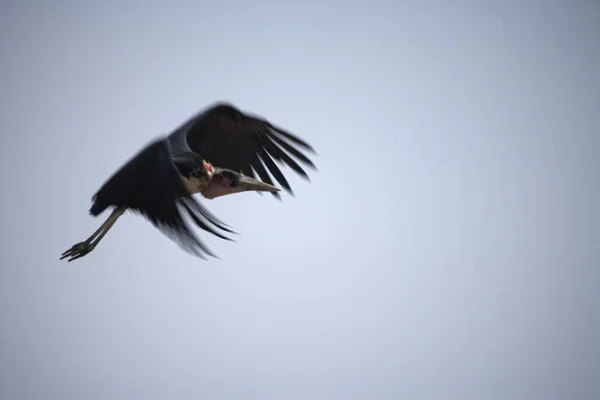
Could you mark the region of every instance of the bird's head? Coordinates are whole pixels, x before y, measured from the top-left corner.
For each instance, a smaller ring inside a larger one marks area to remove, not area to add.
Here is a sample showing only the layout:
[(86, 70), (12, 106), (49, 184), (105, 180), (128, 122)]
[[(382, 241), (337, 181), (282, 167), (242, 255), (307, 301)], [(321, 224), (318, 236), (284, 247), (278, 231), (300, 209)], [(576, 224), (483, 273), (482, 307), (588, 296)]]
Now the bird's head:
[(210, 177), (210, 181), (207, 187), (202, 191), (202, 195), (208, 199), (213, 199), (221, 196), (248, 191), (254, 191), (277, 192), (281, 190), (276, 187), (268, 184), (240, 173), (227, 169), (213, 167), (212, 175)]

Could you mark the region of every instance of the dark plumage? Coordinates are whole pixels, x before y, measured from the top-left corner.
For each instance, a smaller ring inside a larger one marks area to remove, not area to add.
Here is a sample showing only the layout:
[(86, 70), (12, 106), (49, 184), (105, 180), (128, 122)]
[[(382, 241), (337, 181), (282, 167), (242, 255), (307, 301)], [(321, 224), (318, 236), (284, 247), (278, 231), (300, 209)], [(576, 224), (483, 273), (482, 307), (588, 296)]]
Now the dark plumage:
[[(287, 165), (300, 175), (308, 180), (308, 175), (295, 159), (316, 170), (313, 163), (298, 148), (314, 153), (314, 149), (307, 142), (260, 117), (244, 113), (231, 105), (223, 103), (219, 103), (208, 109), (199, 113), (184, 123), (169, 135), (169, 140), (174, 148), (189, 146), (190, 150), (200, 155), (214, 165), (240, 172), (248, 176), (256, 176), (251, 169), (254, 169), (262, 181), (273, 184), (267, 170), (286, 191), (293, 193), (292, 189), (281, 171), (274, 161), (279, 161)], [(279, 197), (279, 193), (273, 193), (274, 196)]]
[[(297, 147), (315, 153), (308, 143), (261, 118), (245, 114), (233, 106), (221, 103), (199, 113), (180, 126), (167, 137), (153, 141), (132, 158), (107, 180), (94, 196), (90, 214), (96, 217), (111, 206), (113, 211), (107, 220), (90, 238), (71, 247), (61, 258), (70, 257), (69, 262), (91, 252), (118, 218), (128, 209), (141, 214), (186, 251), (204, 258), (203, 254), (214, 255), (194, 234), (185, 221), (181, 209), (200, 228), (221, 238), (229, 240), (224, 233), (235, 233), (210, 213), (192, 196), (197, 192), (209, 198), (250, 190), (269, 191), (279, 198), (278, 188), (273, 187), (267, 169), (289, 194), (292, 189), (274, 160), (282, 162), (307, 179), (307, 174), (293, 158), (312, 168), (316, 167)], [(251, 178), (255, 176), (254, 170), (266, 184)]]

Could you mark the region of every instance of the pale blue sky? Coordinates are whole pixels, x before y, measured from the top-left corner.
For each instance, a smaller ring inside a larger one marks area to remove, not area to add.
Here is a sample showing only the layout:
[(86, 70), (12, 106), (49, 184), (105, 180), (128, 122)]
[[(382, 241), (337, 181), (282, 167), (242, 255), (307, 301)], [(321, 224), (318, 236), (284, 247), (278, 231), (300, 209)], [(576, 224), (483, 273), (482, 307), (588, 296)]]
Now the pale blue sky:
[[(321, 1), (308, 5), (274, 2), (4, 2), (0, 14), (0, 103), (2, 214), (0, 288), (0, 397), (4, 399), (176, 399), (600, 399), (600, 298), (598, 294), (600, 249), (600, 79), (600, 7), (594, 1), (502, 2), (345, 2)], [(88, 216), (91, 196), (118, 167), (153, 138), (168, 132), (214, 100), (225, 100), (265, 117), (308, 140), (318, 151), (310, 184), (285, 170), (297, 196), (278, 201), (268, 196), (245, 194), (201, 202), (241, 234), (233, 244), (200, 232), (202, 238), (221, 258), (207, 262), (188, 255), (141, 217), (125, 214), (93, 253), (71, 264), (57, 260), (65, 249), (88, 236), (103, 220)]]

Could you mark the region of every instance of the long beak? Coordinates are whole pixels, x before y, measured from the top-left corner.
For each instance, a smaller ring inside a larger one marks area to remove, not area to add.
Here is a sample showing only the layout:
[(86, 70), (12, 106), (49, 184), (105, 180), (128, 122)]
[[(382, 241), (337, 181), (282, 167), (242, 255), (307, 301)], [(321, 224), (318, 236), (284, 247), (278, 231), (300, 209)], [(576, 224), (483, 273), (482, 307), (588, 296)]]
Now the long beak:
[(277, 192), (281, 190), (276, 187), (271, 185), (255, 179), (242, 174), (240, 174), (239, 177), (238, 187), (239, 187), (247, 191), (254, 191), (273, 192)]

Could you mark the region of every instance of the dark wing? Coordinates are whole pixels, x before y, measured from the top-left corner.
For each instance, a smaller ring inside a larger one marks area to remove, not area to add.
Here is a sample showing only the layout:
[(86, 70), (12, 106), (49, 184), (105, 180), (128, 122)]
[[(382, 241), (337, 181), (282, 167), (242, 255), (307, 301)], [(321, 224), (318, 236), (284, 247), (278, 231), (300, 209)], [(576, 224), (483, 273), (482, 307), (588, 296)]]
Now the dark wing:
[[(257, 178), (256, 173), (265, 183), (274, 184), (267, 170), (288, 193), (294, 194), (284, 175), (274, 161), (284, 163), (305, 179), (309, 179), (305, 171), (298, 163), (299, 162), (316, 170), (315, 165), (300, 149), (315, 153), (314, 149), (305, 141), (259, 117), (246, 114), (227, 104), (218, 104), (205, 111), (188, 121), (175, 131), (172, 135), (185, 135), (190, 148), (215, 166), (241, 172), (248, 176)], [(279, 193), (272, 193), (278, 198)]]
[(215, 228), (231, 233), (235, 233), (207, 211), (187, 192), (176, 167), (170, 157), (169, 142), (163, 138), (150, 144), (129, 161), (106, 182), (94, 196), (94, 203), (90, 211), (92, 215), (97, 216), (109, 206), (123, 206), (143, 215), (155, 226), (189, 253), (205, 258), (203, 253), (216, 257), (193, 233), (183, 218), (180, 208), (184, 210), (199, 227), (217, 236), (231, 241)]

